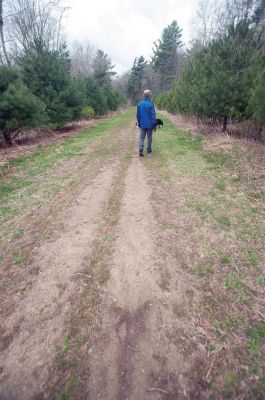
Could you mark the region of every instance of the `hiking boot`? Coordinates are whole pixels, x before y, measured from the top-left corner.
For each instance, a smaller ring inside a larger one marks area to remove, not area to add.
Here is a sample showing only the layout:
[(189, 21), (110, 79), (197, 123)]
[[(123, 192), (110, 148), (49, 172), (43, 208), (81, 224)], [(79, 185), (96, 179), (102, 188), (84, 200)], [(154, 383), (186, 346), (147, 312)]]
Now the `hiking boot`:
[(152, 150), (151, 149), (147, 149), (147, 153), (152, 153)]
[(139, 152), (139, 154), (142, 158), (144, 155), (143, 148), (142, 150), (140, 147)]

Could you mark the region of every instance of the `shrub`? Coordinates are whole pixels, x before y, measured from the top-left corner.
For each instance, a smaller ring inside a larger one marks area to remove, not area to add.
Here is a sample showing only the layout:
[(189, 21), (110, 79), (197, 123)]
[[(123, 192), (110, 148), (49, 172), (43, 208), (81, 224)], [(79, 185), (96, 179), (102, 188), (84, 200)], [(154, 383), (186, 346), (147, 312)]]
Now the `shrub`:
[(90, 119), (94, 117), (95, 116), (95, 112), (93, 108), (91, 106), (87, 106), (85, 107), (84, 107), (81, 113), (81, 116), (85, 119)]

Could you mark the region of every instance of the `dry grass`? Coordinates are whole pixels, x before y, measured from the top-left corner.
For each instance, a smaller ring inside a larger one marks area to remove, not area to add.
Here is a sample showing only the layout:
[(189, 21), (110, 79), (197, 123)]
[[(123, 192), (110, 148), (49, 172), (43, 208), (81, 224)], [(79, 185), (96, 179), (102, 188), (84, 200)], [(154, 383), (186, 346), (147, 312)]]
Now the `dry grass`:
[(244, 182), (258, 190), (264, 190), (265, 184), (265, 146), (263, 143), (247, 139), (243, 139), (232, 137), (228, 135), (221, 135), (219, 136), (213, 135), (208, 137), (204, 143), (205, 150), (216, 151), (223, 151), (237, 161), (237, 170), (236, 172), (238, 177), (244, 177)]
[(170, 279), (172, 288), (173, 282), (179, 282), (182, 292), (191, 293), (192, 297), (175, 305), (176, 320), (170, 328), (173, 343), (177, 342), (190, 361), (191, 365), (185, 377), (188, 390), (187, 397), (191, 399), (227, 399), (231, 398), (246, 399), (261, 399), (265, 389), (265, 323), (264, 302), (265, 290), (264, 269), (265, 261), (264, 242), (265, 238), (264, 221), (265, 212), (264, 203), (264, 171), (265, 166), (264, 145), (252, 140), (235, 138), (227, 135), (208, 135), (197, 148), (193, 143), (193, 137), (197, 135), (196, 127), (191, 128), (191, 120), (185, 125), (185, 120), (174, 116), (170, 118), (181, 130), (192, 131), (192, 136), (187, 134), (185, 141), (182, 133), (164, 122), (164, 131), (157, 138), (157, 157), (146, 164), (156, 173), (153, 185), (153, 203), (161, 230), (160, 236), (163, 243), (167, 243), (164, 256), (171, 257)]
[(205, 135), (205, 139), (202, 146), (207, 150), (214, 152), (223, 152), (236, 160), (237, 166), (237, 172), (244, 177), (245, 181), (256, 188), (260, 188), (261, 189), (265, 187), (265, 143), (259, 140), (256, 140), (255, 133), (257, 130), (257, 126), (251, 122), (245, 121), (239, 124), (230, 124), (227, 133), (222, 132), (222, 127), (206, 125), (203, 121), (195, 117), (180, 115), (173, 115), (163, 111), (163, 115), (167, 116), (178, 128), (191, 133), (194, 135)]

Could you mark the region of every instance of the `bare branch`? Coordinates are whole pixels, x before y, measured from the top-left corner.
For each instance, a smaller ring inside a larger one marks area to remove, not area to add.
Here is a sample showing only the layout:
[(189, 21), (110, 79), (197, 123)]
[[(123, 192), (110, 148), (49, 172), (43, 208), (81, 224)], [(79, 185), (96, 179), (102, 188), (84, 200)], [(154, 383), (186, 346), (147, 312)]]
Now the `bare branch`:
[(93, 73), (93, 64), (96, 52), (95, 48), (90, 42), (86, 42), (82, 43), (76, 41), (72, 44), (71, 55), (71, 72), (73, 76), (81, 75), (82, 76), (91, 76)]
[(8, 16), (8, 31), (13, 43), (13, 52), (17, 53), (26, 51), (33, 46), (39, 46), (51, 49), (59, 49), (61, 42), (61, 29), (63, 16), (67, 8), (62, 5), (63, 0), (7, 0), (9, 13)]
[[(10, 61), (7, 53), (4, 34), (4, 29), (3, 12), (3, 0), (0, 0), (0, 40), (2, 48), (4, 58), (8, 66), (9, 65), (10, 67)], [(2, 55), (0, 59), (2, 62), (0, 63), (3, 63), (3, 59)]]

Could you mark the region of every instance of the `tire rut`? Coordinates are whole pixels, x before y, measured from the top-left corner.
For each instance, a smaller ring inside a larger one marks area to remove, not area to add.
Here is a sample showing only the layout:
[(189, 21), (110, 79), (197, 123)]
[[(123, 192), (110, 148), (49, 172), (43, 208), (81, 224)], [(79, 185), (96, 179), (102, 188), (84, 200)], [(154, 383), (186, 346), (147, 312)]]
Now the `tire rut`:
[[(133, 135), (135, 128), (132, 124), (112, 141), (113, 152), (103, 160), (107, 166), (98, 165), (99, 172), (61, 215), (62, 232), (40, 248), (34, 256), (34, 263), (41, 269), (34, 285), (14, 312), (6, 321), (6, 346), (0, 359), (2, 370), (0, 377), (0, 398), (7, 399), (58, 398), (58, 389), (52, 387), (57, 368), (53, 365), (56, 355), (55, 347), (71, 328), (71, 314), (83, 291), (74, 278), (75, 274), (84, 270), (84, 263), (91, 261), (91, 267), (104, 231), (104, 226), (110, 224), (113, 241), (112, 250), (106, 253), (110, 277), (101, 292), (101, 303), (98, 307), (98, 317), (94, 327), (88, 324), (87, 328), (94, 331), (93, 335), (87, 334), (87, 343), (81, 345), (85, 352), (77, 355), (85, 366), (86, 372), (79, 380), (82, 384), (82, 391), (74, 398), (119, 400), (180, 399), (186, 398), (182, 378), (187, 368), (185, 356), (171, 333), (177, 323), (171, 306), (183, 293), (179, 288), (163, 290), (160, 285), (161, 271), (167, 269), (168, 260), (164, 258), (163, 243), (159, 245), (159, 230), (152, 204), (152, 172), (147, 172), (144, 160), (136, 154), (138, 135)], [(109, 201), (119, 186), (120, 205), (114, 208), (113, 215), (106, 216)]]
[(7, 349), (3, 353), (0, 360), (3, 371), (1, 377), (1, 391), (4, 397), (10, 399), (14, 398), (29, 399), (29, 393), (39, 392), (39, 384), (47, 379), (47, 369), (54, 356), (51, 351), (52, 345), (64, 334), (64, 322), (71, 306), (68, 300), (75, 287), (73, 275), (81, 269), (83, 259), (89, 255), (91, 245), (96, 235), (97, 228), (100, 218), (100, 214), (109, 193), (115, 172), (115, 166), (101, 171), (92, 184), (86, 188), (76, 200), (76, 204), (73, 213), (73, 207), (65, 211), (61, 217), (64, 227), (62, 235), (53, 242), (49, 242), (41, 247), (34, 261), (40, 270), (37, 281), (26, 297), (20, 304), (16, 311), (6, 322), (5, 327), (7, 337), (15, 327), (16, 333)]
[[(52, 179), (56, 180), (58, 177), (63, 181), (65, 176), (69, 175), (73, 176), (74, 184), (67, 186), (64, 182), (64, 186), (57, 196), (51, 199), (47, 196), (42, 197), (36, 206), (33, 195), (32, 203), (30, 202), (24, 210), (23, 215), (17, 216), (2, 227), (3, 243), (6, 248), (5, 253), (5, 265), (1, 268), (0, 275), (1, 282), (0, 299), (0, 316), (4, 321), (10, 315), (25, 296), (27, 292), (35, 283), (38, 272), (38, 267), (34, 265), (35, 259), (35, 251), (39, 248), (45, 237), (50, 237), (52, 234), (53, 239), (58, 238), (61, 234), (61, 222), (58, 223), (58, 217), (64, 208), (74, 206), (74, 200), (98, 174), (102, 168), (103, 163), (106, 165), (112, 165), (117, 159), (117, 154), (124, 145), (127, 136), (123, 134), (123, 129), (119, 129), (118, 133), (111, 131), (106, 133), (106, 136), (98, 138), (91, 142), (84, 150), (85, 155), (74, 159), (61, 161), (49, 171)], [(18, 248), (23, 249), (23, 252), (28, 259), (28, 263), (25, 268), (14, 266), (14, 253)], [(14, 240), (13, 235), (16, 230), (24, 232), (23, 238)], [(13, 293), (12, 288), (23, 286), (23, 291), (18, 296)], [(0, 338), (3, 336), (2, 329), (0, 325)], [(104, 156), (100, 153), (104, 148)]]
[[(172, 343), (171, 339), (162, 333), (163, 327), (168, 326), (172, 327), (175, 319), (172, 310), (172, 297), (177, 297), (179, 293), (169, 293), (164, 291), (159, 287), (160, 269), (165, 263), (158, 249), (157, 244), (159, 230), (154, 217), (151, 202), (152, 191), (148, 183), (149, 178), (142, 159), (133, 156), (125, 181), (125, 187), (119, 222), (116, 229), (118, 237), (116, 241), (111, 270), (111, 275), (107, 285), (107, 292), (102, 309), (101, 334), (89, 350), (89, 356), (90, 378), (88, 383), (89, 393), (89, 398), (94, 399), (122, 400), (168, 398), (176, 398), (176, 393), (180, 394), (183, 390), (176, 386), (176, 375), (181, 377), (186, 368), (186, 364), (183, 356)], [(171, 353), (167, 352), (171, 345)], [(160, 387), (153, 387), (159, 383)]]
[[(33, 398), (41, 392), (47, 380), (51, 366), (56, 356), (56, 344), (66, 335), (67, 329), (66, 322), (71, 312), (71, 302), (74, 298), (79, 296), (82, 290), (77, 283), (75, 277), (77, 273), (83, 269), (83, 265), (91, 256), (101, 223), (106, 205), (112, 192), (112, 187), (115, 177), (119, 173), (120, 161), (117, 157), (118, 151), (124, 148), (128, 131), (123, 129), (108, 144), (115, 147), (114, 152), (102, 160), (101, 165), (97, 163), (98, 174), (92, 178), (89, 185), (85, 184), (84, 175), (82, 184), (83, 188), (69, 206), (58, 215), (56, 223), (61, 229), (60, 233), (55, 231), (51, 239), (35, 250), (32, 263), (39, 271), (34, 284), (17, 306), (14, 312), (6, 318), (5, 323), (2, 327), (2, 345), (0, 359), (0, 398), (7, 399), (28, 399)], [(102, 168), (103, 160), (106, 166)]]

